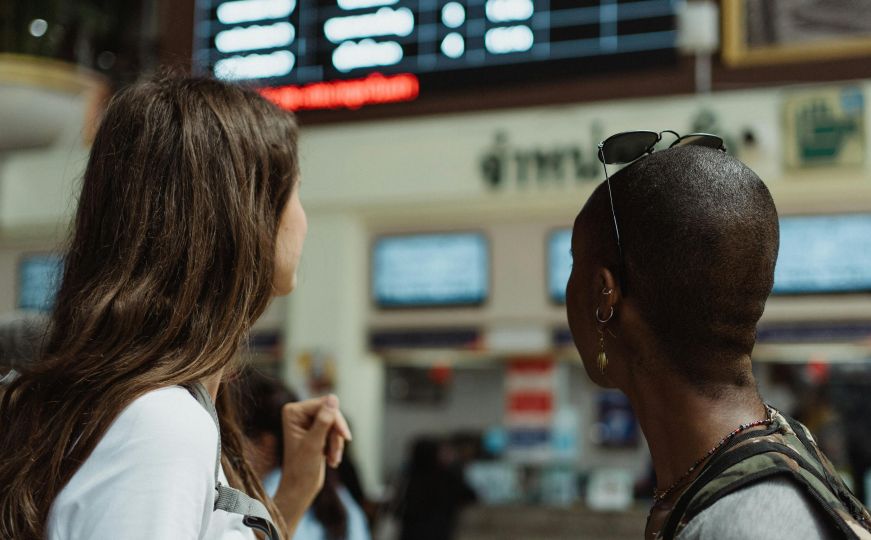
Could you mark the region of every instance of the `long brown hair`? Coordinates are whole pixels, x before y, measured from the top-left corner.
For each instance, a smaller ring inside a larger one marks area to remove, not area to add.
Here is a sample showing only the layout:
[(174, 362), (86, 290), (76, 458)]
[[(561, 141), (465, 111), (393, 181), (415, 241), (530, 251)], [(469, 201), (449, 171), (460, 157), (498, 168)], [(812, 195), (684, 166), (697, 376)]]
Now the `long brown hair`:
[[(111, 101), (95, 139), (85, 174), (63, 275), (43, 356), (10, 385), (0, 404), (0, 538), (43, 539), (51, 502), (91, 453), (116, 416), (136, 398), (151, 390), (172, 385), (188, 386), (231, 365), (253, 322), (262, 314), (272, 297), (276, 230), (298, 174), (297, 127), (292, 115), (273, 106), (252, 90), (204, 78), (162, 76), (125, 88)], [(241, 454), (241, 435), (224, 392), (217, 398), (222, 425), (224, 468), (231, 483), (266, 502), (285, 537), (286, 527)]]

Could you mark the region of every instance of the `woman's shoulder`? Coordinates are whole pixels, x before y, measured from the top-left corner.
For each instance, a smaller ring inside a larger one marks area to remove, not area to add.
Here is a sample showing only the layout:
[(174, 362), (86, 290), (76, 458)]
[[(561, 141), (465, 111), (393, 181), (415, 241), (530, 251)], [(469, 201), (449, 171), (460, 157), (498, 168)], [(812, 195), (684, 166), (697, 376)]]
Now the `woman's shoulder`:
[(92, 452), (54, 501), (49, 520), (49, 537), (53, 539), (81, 538), (112, 539), (118, 530), (131, 531), (129, 538), (196, 538), (209, 527), (213, 506), (214, 479), (218, 440), (218, 429), (209, 414), (185, 388), (168, 387), (150, 391), (135, 399), (118, 415)]
[(189, 390), (180, 386), (170, 386), (149, 391), (132, 401), (121, 413), (118, 418), (130, 417), (144, 423), (142, 427), (153, 428), (163, 426), (170, 428), (185, 421), (190, 422), (197, 426), (208, 427), (217, 434), (216, 426), (210, 415)]
[(90, 472), (108, 467), (115, 470), (116, 474), (144, 478), (153, 473), (167, 474), (180, 474), (179, 481), (204, 475), (213, 482), (214, 468), (218, 445), (218, 430), (210, 415), (185, 388), (174, 386), (152, 390), (135, 399), (117, 416), (73, 479), (91, 476)]
[(199, 453), (208, 448), (212, 455), (217, 451), (218, 437), (217, 427), (209, 414), (187, 389), (177, 386), (172, 386), (149, 391), (133, 401), (121, 412), (107, 432), (106, 437), (110, 438), (117, 437), (119, 441), (170, 449), (175, 455), (193, 452)]

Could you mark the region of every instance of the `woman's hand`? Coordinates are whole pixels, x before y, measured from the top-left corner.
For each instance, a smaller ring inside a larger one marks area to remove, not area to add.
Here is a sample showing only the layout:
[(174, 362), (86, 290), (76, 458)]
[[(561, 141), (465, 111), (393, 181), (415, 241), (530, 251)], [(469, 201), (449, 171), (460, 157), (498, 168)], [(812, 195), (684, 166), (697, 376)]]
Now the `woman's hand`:
[(339, 409), (339, 402), (336, 396), (330, 395), (322, 398), (285, 404), (282, 411), (284, 438), (284, 450), (282, 476), (274, 500), (292, 531), (323, 486), (326, 464), (334, 468), (341, 463), (345, 442), (351, 440), (351, 434), (346, 421)]

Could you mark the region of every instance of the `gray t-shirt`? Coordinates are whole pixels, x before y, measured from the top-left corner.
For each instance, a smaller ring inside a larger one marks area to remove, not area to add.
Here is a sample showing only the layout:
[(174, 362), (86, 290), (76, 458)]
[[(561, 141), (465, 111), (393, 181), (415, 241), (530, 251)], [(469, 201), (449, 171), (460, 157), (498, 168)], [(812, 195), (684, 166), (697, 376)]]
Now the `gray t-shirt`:
[(697, 515), (676, 538), (680, 540), (705, 540), (709, 539), (728, 540), (764, 539), (769, 540), (828, 540), (842, 537), (829, 522), (821, 508), (804, 493), (799, 485), (786, 477), (779, 476), (741, 489), (724, 497)]

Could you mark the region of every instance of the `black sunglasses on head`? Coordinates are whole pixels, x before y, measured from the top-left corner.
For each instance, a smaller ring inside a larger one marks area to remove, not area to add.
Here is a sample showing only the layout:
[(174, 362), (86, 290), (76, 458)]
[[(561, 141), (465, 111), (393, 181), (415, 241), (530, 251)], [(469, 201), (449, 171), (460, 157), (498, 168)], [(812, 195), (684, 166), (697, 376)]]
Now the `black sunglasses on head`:
[(664, 130), (658, 133), (653, 131), (632, 131), (618, 133), (607, 138), (598, 145), (598, 157), (603, 164), (609, 196), (618, 251), (620, 270), (619, 279), (623, 295), (626, 295), (625, 274), (625, 265), (614, 203), (607, 166), (611, 164), (627, 164), (654, 152), (656, 144), (660, 142), (664, 133), (671, 134), (678, 138), (668, 147), (691, 146), (701, 146), (726, 152), (726, 148), (722, 137), (705, 133), (692, 133), (681, 137), (677, 132), (670, 130)]

